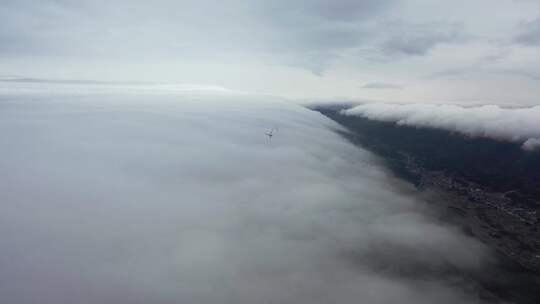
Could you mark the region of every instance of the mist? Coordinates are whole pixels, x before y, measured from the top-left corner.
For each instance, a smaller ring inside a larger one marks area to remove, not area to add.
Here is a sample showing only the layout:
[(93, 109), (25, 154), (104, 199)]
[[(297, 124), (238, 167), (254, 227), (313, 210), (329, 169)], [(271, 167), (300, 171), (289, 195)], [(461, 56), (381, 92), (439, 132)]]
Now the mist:
[[(457, 228), (437, 220), (435, 209), (407, 183), (394, 178), (374, 155), (351, 144), (335, 132), (346, 130), (318, 113), (276, 98), (201, 89), (196, 92), (163, 91), (159, 94), (144, 94), (139, 91), (91, 92), (74, 90), (70, 93), (19, 91), (0, 96), (0, 146), (0, 237), (2, 241), (0, 291), (4, 303), (348, 303), (480, 303), (478, 293), (460, 273), (480, 272), (492, 256), (483, 244), (465, 235)], [(270, 141), (265, 131), (274, 127), (279, 129)]]

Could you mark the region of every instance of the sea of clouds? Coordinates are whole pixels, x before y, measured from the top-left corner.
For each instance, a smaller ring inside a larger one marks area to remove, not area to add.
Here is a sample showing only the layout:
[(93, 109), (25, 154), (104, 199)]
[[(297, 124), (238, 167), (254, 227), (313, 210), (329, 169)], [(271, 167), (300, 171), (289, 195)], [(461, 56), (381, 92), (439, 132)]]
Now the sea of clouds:
[[(482, 244), (464, 235), (455, 227), (436, 221), (433, 208), (408, 185), (393, 178), (369, 152), (352, 145), (334, 132), (339, 126), (316, 112), (273, 98), (233, 94), (199, 93), (130, 94), (110, 93), (88, 94), (19, 93), (11, 95), (4, 92), (0, 100), (0, 234), (2, 244), (0, 290), (3, 303), (325, 303), (479, 303), (478, 297), (456, 273), (480, 271), (490, 255)], [(265, 135), (265, 130), (275, 127), (279, 129), (271, 141)]]
[(472, 107), (467, 107), (456, 105), (432, 104), (400, 104), (378, 103), (366, 103), (340, 112), (346, 115), (353, 115), (379, 121), (390, 122), (403, 126), (423, 127), (448, 130), (454, 132), (473, 137), (483, 137), (519, 143), (524, 150), (529, 151), (540, 149), (540, 106), (536, 106), (524, 108), (506, 108), (495, 105), (488, 105)]

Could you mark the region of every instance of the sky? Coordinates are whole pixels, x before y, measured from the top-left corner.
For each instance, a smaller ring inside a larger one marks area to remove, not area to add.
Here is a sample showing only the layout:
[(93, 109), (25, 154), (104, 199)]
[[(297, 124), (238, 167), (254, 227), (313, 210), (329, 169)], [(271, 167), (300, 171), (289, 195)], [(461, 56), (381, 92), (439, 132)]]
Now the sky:
[(295, 99), (355, 100), (477, 104), (487, 103), (529, 105), (538, 104), (540, 91), (540, 0), (459, 0), (453, 1), (431, 0), (304, 0), (290, 1), (236, 0), (220, 1), (198, 0), (114, 1), (92, 0), (0, 0), (0, 76), (60, 80), (129, 81), (179, 83), (220, 86), (232, 90), (279, 96)]

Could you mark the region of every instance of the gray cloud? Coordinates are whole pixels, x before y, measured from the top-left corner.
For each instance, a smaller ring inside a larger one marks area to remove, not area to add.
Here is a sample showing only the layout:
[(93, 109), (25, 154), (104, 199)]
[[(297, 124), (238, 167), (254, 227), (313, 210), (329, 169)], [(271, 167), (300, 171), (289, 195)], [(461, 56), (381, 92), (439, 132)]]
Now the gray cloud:
[(540, 18), (527, 22), (523, 22), (520, 26), (520, 32), (514, 39), (515, 42), (526, 46), (536, 46), (540, 45)]
[(322, 19), (340, 23), (354, 23), (361, 22), (363, 18), (370, 18), (380, 13), (385, 9), (398, 1), (392, 0), (384, 0), (380, 1), (370, 0), (357, 1), (353, 0), (328, 1), (324, 0), (317, 0), (311, 1), (307, 0), (293, 1), (278, 0), (263, 4), (264, 11), (269, 14), (271, 19), (280, 22), (284, 21), (288, 24), (293, 24), (298, 21), (310, 23), (314, 21), (318, 22)]
[(399, 125), (443, 129), (474, 137), (483, 137), (520, 143), (524, 150), (531, 150), (538, 146), (538, 140), (540, 136), (540, 106), (525, 108), (504, 108), (493, 105), (488, 105), (476, 107), (464, 107), (456, 105), (410, 104), (395, 104), (371, 103), (357, 106), (342, 112), (347, 115), (356, 115), (370, 119), (395, 123)]
[(367, 89), (400, 89), (404, 88), (400, 85), (391, 83), (381, 82), (370, 82), (368, 83), (364, 84), (360, 87), (362, 88)]
[[(341, 128), (322, 116), (299, 106), (266, 97), (207, 93), (195, 94), (142, 94), (138, 91), (92, 94), (73, 84), (75, 95), (55, 93), (50, 84), (43, 84), (43, 92), (29, 95), (4, 93), (0, 98), (0, 127), (6, 131), (0, 138), (2, 147), (0, 183), (0, 235), (2, 239), (0, 290), (4, 301), (15, 304), (28, 302), (151, 303), (343, 303), (361, 300), (365, 303), (478, 303), (476, 296), (462, 289), (462, 278), (451, 276), (455, 269), (467, 272), (480, 271), (489, 256), (483, 245), (461, 233), (458, 229), (436, 221), (430, 215), (433, 211), (410, 188), (391, 177), (368, 152), (353, 146), (332, 131)], [(265, 129), (277, 125), (280, 129), (270, 143), (264, 134)]]
[(201, 51), (216, 53), (217, 49), (209, 50), (213, 47), (219, 47), (220, 53), (232, 50), (238, 51), (247, 47), (247, 51), (299, 50), (327, 48), (333, 49), (353, 45), (355, 29), (346, 23), (355, 23), (353, 17), (369, 18), (373, 12), (379, 10), (385, 1), (374, 1), (298, 2), (275, 1), (271, 3), (264, 1), (247, 1), (237, 0), (218, 6), (212, 1), (172, 1), (164, 0), (158, 5), (140, 1), (121, 1), (112, 6), (103, 5), (100, 1), (85, 0), (76, 3), (69, 1), (43, 1), (37, 4), (32, 1), (7, 1), (1, 14), (4, 29), (1, 37), (12, 42), (1, 44), (12, 49), (38, 54), (48, 51), (80, 55), (85, 50), (90, 53), (113, 52), (117, 49), (125, 51), (129, 46), (134, 53), (156, 51), (184, 55), (194, 47), (194, 52)]
[(434, 23), (430, 24), (410, 24), (399, 22), (392, 22), (383, 27), (383, 31), (388, 31), (391, 33), (383, 41), (380, 47), (383, 52), (392, 55), (404, 55), (415, 56), (424, 55), (432, 49), (441, 44), (461, 42), (465, 40), (466, 36), (462, 28), (462, 26), (442, 23), (438, 24)]
[(242, 60), (261, 57), (268, 62), (306, 68), (318, 74), (323, 73), (342, 52), (360, 47), (375, 47), (388, 56), (423, 55), (438, 44), (455, 41), (459, 35), (454, 27), (437, 24), (412, 24), (405, 22), (388, 22), (383, 15), (397, 3), (391, 0), (379, 1), (372, 0), (356, 1), (347, 0), (333, 1), (255, 1), (233, 0), (222, 6), (210, 1), (174, 1), (164, 0), (153, 4), (143, 1), (118, 1), (113, 5), (106, 5), (100, 1), (26, 1), (10, 1), (4, 2), (0, 18), (0, 52), (6, 55), (42, 55), (53, 56), (110, 58), (122, 61), (144, 60), (149, 57), (171, 60), (179, 59), (216, 60)]
[(531, 80), (536, 81), (540, 80), (540, 76), (534, 69), (528, 68), (524, 68), (520, 69), (516, 68), (501, 68), (491, 67), (473, 66), (469, 66), (471, 67), (458, 68), (440, 71), (431, 74), (423, 77), (429, 79), (454, 78), (462, 78), (467, 76), (478, 75), (502, 75), (515, 76)]

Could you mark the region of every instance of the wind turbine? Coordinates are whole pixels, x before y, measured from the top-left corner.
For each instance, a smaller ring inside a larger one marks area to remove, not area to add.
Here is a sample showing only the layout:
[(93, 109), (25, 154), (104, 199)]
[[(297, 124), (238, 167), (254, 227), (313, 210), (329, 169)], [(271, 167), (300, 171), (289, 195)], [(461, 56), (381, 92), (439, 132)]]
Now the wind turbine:
[(271, 141), (271, 140), (274, 135), (274, 133), (278, 131), (279, 130), (275, 127), (271, 129), (266, 131), (265, 134), (266, 135), (267, 135), (270, 141)]

